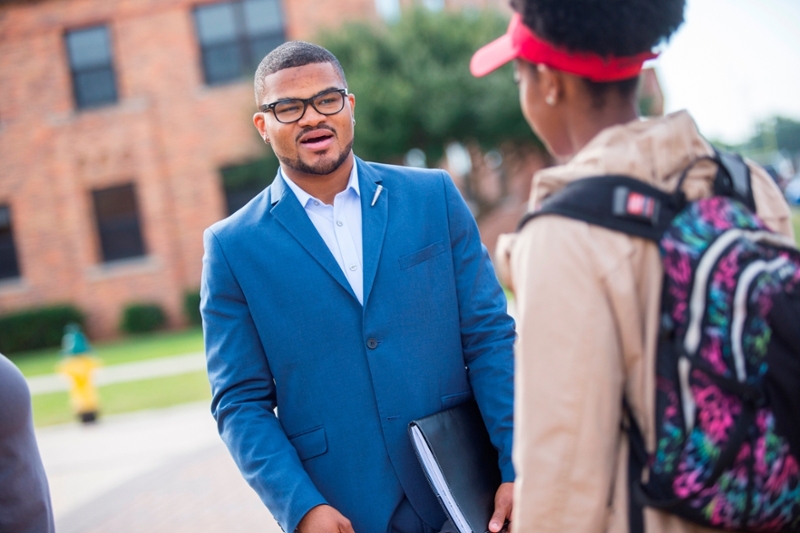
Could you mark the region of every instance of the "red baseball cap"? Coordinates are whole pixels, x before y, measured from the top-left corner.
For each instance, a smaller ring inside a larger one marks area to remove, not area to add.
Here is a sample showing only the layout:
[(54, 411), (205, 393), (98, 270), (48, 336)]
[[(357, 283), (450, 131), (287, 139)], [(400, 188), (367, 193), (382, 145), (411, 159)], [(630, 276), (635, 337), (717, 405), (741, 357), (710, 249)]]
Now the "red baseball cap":
[(636, 77), (640, 72), (645, 61), (654, 58), (658, 55), (649, 51), (628, 57), (603, 57), (594, 53), (572, 52), (557, 47), (544, 40), (523, 24), (520, 14), (516, 13), (512, 18), (507, 31), (504, 35), (479, 49), (472, 57), (470, 65), (471, 73), (477, 77), (484, 76), (514, 59), (523, 58), (532, 63), (542, 64), (598, 82), (608, 82)]

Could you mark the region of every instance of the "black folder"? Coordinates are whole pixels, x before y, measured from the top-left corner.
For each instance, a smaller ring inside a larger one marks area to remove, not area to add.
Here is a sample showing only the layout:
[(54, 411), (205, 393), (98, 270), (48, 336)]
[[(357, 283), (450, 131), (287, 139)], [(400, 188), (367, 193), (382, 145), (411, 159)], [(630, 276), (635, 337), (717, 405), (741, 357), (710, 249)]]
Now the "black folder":
[(498, 453), (492, 444), (475, 400), (454, 407), (409, 423), (409, 433), (418, 458), (433, 489), (447, 515), (460, 533), (484, 533), (488, 531), (488, 524), (494, 510), (494, 498), (501, 481), (501, 475), (498, 465)]

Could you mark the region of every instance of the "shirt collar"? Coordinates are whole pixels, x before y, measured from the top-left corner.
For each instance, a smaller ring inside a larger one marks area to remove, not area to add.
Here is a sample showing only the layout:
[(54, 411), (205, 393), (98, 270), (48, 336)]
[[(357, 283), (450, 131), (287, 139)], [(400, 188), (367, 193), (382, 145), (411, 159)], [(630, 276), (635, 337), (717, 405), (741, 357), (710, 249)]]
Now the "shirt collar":
[[(320, 200), (314, 197), (301, 188), (295, 183), (279, 168), (279, 172), (280, 176), (293, 192), (302, 206), (305, 208), (309, 202), (314, 200), (321, 202)], [(352, 189), (359, 198), (360, 196), (360, 190), (358, 178), (357, 165), (354, 160), (354, 162), (345, 191)]]

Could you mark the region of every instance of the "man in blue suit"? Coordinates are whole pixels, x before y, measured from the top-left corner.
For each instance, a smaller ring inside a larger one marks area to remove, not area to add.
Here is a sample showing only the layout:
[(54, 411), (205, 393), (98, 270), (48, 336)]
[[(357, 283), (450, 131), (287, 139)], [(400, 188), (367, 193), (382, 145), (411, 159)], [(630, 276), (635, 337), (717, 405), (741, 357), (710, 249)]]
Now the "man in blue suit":
[(475, 398), (498, 453), (503, 482), (497, 493), (490, 531), (498, 531), (510, 516), (514, 474), (511, 462), (513, 383), (513, 321), (505, 314), (506, 303), (471, 215), (449, 176), (444, 171), (412, 169), (364, 162), (352, 155), (355, 97), (348, 93), (340, 63), (324, 48), (301, 42), (288, 42), (264, 57), (254, 79), (258, 111), (254, 124), (280, 160), (280, 169), (273, 183), (238, 212), (206, 230), (201, 303), (214, 417), (221, 435), (241, 471), (285, 531), (308, 533), (435, 533), (446, 519), (418, 464), (407, 433), (408, 422)]

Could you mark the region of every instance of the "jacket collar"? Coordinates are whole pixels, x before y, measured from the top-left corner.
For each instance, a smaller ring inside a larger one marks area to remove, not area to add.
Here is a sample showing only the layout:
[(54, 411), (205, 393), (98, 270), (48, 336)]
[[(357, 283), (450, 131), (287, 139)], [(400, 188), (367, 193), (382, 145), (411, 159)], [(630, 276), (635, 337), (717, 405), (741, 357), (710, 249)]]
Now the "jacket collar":
[(390, 191), (382, 184), (382, 178), (373, 166), (366, 163), (360, 159), (356, 158), (361, 191), (363, 260), (364, 269), (363, 274), (363, 301), (366, 308), (376, 275), (385, 237), (388, 222), (389, 198)]
[[(373, 166), (356, 157), (357, 173), (359, 184), (362, 215), (363, 301), (365, 308), (375, 279), (388, 223), (388, 202), (389, 192), (382, 184), (382, 178)], [(322, 238), (289, 187), (288, 188), (279, 171), (269, 188), (270, 213), (305, 250), (355, 299), (356, 298), (344, 274)]]
[(331, 252), (309, 218), (303, 207), (286, 184), (279, 172), (269, 187), (269, 213), (321, 267), (339, 283), (344, 291), (357, 301), (356, 297), (345, 276)]

